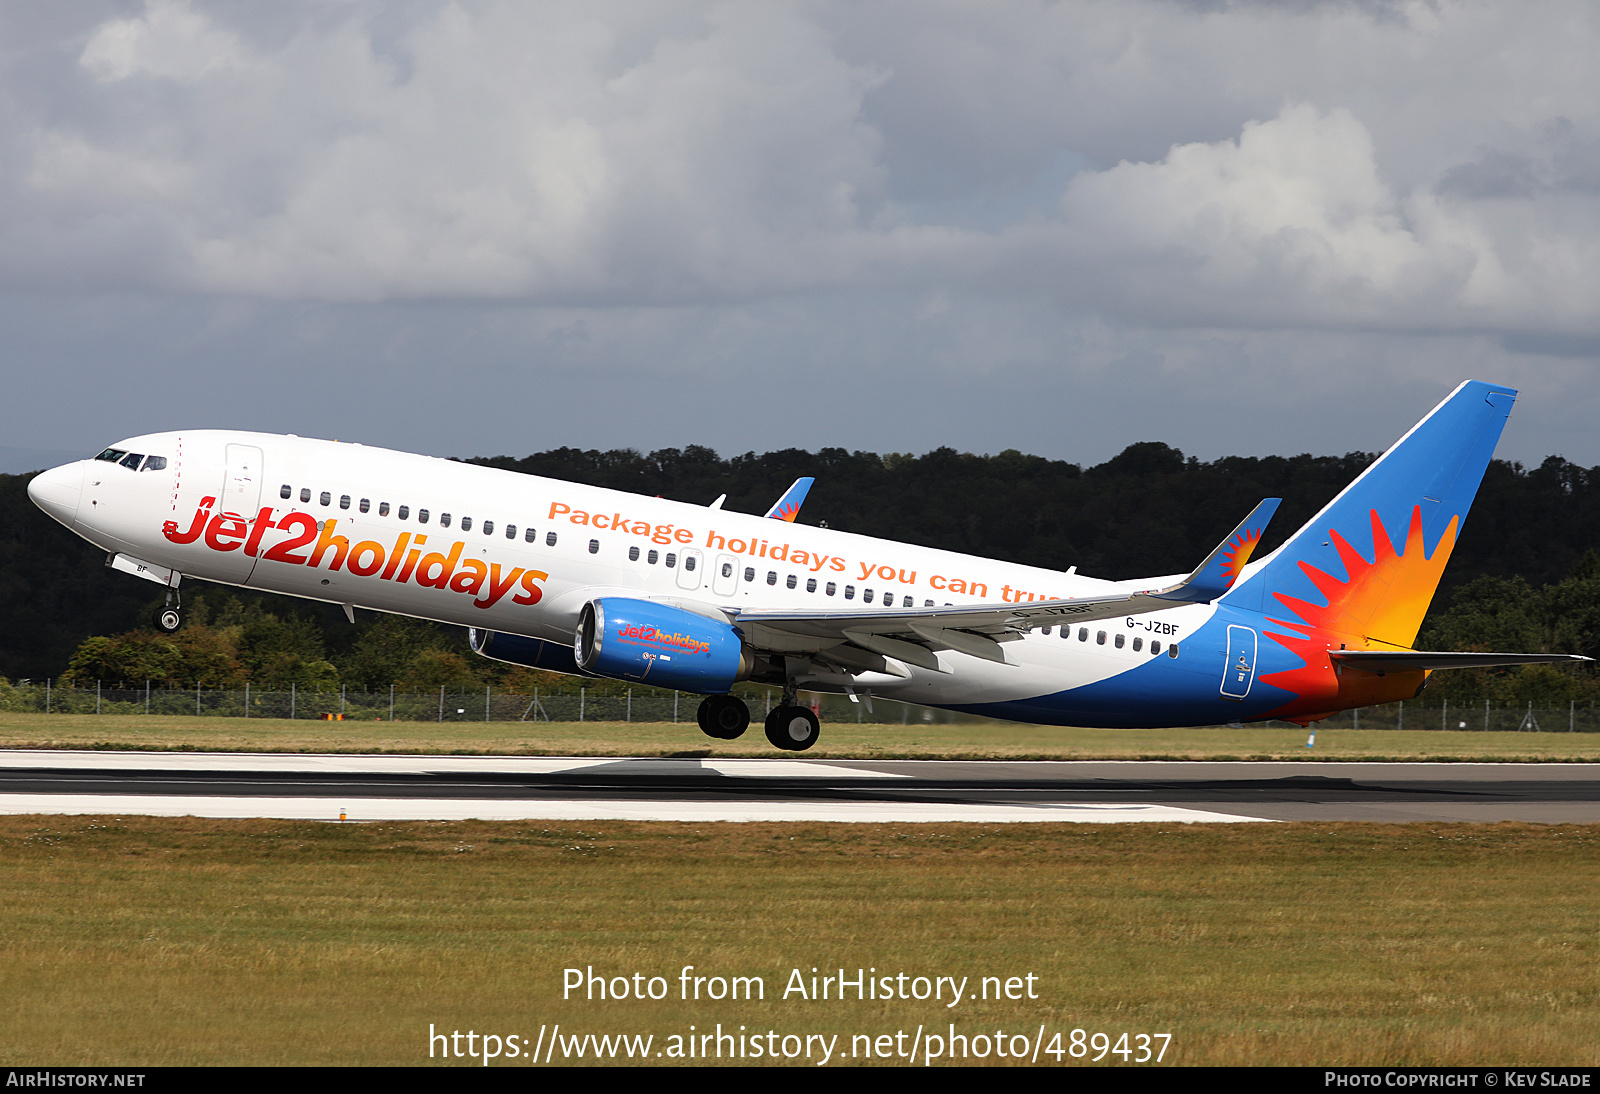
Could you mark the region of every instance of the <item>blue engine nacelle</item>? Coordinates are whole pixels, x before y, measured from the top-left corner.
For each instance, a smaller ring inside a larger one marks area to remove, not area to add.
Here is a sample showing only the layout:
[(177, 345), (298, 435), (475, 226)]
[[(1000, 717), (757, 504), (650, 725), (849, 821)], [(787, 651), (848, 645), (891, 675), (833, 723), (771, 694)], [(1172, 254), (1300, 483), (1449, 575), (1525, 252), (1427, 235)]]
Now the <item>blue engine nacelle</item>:
[(603, 598), (588, 602), (581, 611), (574, 644), (577, 665), (587, 673), (704, 694), (727, 693), (735, 681), (748, 677), (754, 660), (736, 630), (726, 622), (655, 602), (623, 598)]
[(590, 676), (577, 665), (571, 646), (518, 635), (471, 628), (468, 635), (471, 648), (480, 655), (503, 662), (573, 675)]

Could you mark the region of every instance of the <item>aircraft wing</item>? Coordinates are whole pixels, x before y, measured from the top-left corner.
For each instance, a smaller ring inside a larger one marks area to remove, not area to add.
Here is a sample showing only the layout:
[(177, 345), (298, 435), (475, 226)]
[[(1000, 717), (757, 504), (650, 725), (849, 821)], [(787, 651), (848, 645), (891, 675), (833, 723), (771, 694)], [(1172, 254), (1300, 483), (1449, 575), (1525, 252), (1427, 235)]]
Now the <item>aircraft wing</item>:
[(741, 611), (732, 621), (750, 630), (753, 643), (781, 648), (826, 650), (844, 643), (936, 671), (943, 671), (932, 651), (954, 650), (999, 663), (1006, 663), (1000, 644), (1038, 626), (1064, 625), (1153, 612), (1188, 604), (1207, 603), (1224, 594), (1237, 578), (1280, 499), (1265, 499), (1184, 581), (1162, 588), (1065, 599), (902, 609), (807, 611)]
[(1328, 652), (1335, 662), (1375, 673), (1462, 668), (1480, 668), (1540, 663), (1585, 662), (1593, 660), (1583, 655), (1474, 652), (1448, 652), (1384, 650), (1337, 650)]

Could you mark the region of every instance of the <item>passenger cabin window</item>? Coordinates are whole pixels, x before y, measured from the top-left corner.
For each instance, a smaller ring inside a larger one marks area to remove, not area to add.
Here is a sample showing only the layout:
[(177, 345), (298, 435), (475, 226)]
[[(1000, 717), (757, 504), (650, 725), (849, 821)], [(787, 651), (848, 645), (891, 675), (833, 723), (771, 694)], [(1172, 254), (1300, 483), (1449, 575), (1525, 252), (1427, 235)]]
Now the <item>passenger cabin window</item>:
[(439, 526), (447, 528), (451, 526), (451, 514), (446, 512), (439, 515)]
[(844, 598), (848, 600), (854, 598), (855, 590), (855, 586), (847, 584), (844, 589)]
[(665, 567), (670, 568), (675, 568), (677, 559), (677, 555), (673, 552), (669, 552), (665, 555), (664, 562)]
[(462, 517), (460, 523), (460, 528), (463, 532), (470, 531), (474, 520), (470, 517)]
[(640, 557), (640, 548), (636, 546), (630, 546), (628, 553), (628, 557), (630, 561), (637, 561)]
[(1107, 639), (1107, 634), (1104, 630), (1097, 633), (1096, 640), (1097, 644), (1104, 645)]
[(752, 582), (755, 578), (755, 571), (753, 567), (747, 567), (744, 569), (743, 580), (747, 582)]
[(1161, 651), (1161, 642), (1158, 640), (1152, 640), (1150, 644), (1150, 654), (1153, 656), (1158, 655)]
[(830, 596), (835, 595), (836, 589), (836, 583), (830, 582), (825, 585), (825, 595)]
[(1167, 654), (1170, 658), (1176, 659), (1179, 655), (1179, 647), (1177, 644), (1173, 644), (1168, 647)]
[(786, 587), (792, 590), (796, 588), (798, 581), (797, 576), (793, 574), (789, 574), (786, 578)]
[(340, 497), (339, 507), (343, 510), (349, 510), (352, 500), (350, 495), (344, 495)]
[(488, 535), (492, 535), (494, 528), (494, 521), (484, 521), (483, 523), (482, 530), (483, 534)]
[(536, 529), (530, 527), (525, 530), (524, 537), (526, 542), (531, 543), (535, 542), (537, 538)]
[(552, 531), (546, 534), (546, 545), (552, 547), (557, 544), (558, 537), (556, 532)]
[(427, 524), (429, 521), (429, 510), (425, 509), (419, 509), (417, 513), (417, 519), (420, 524)]
[(805, 589), (809, 593), (815, 593), (818, 585), (816, 578), (807, 578)]
[[(874, 591), (870, 589), (863, 590), (862, 599), (864, 603), (872, 603), (874, 598)], [(892, 598), (886, 598), (886, 602), (892, 602)]]
[(648, 564), (653, 565), (657, 564), (660, 556), (658, 551), (653, 549), (648, 552), (646, 558)]
[(292, 488), (290, 484), (283, 484), (280, 489), (280, 498), (285, 499), (290, 499), (292, 495)]
[(1081, 642), (1087, 642), (1089, 634), (1088, 628), (1084, 627), (1079, 629), (1078, 636), (1078, 640)]
[(302, 488), (300, 491), (299, 499), (301, 503), (310, 503), (311, 499), (311, 492), (309, 488)]
[(361, 498), (359, 504), (359, 512), (365, 514), (369, 512), (371, 505), (370, 500), (366, 498)]
[(331, 493), (325, 491), (320, 493), (320, 504), (325, 507), (331, 505)]
[(600, 544), (597, 539), (590, 539), (588, 547), (589, 554), (597, 554), (599, 550)]
[(381, 517), (387, 517), (390, 513), (390, 503), (386, 502), (380, 502), (378, 512)]
[(1142, 637), (1135, 636), (1132, 642), (1132, 650), (1135, 652), (1140, 652), (1142, 648)]
[(408, 520), (410, 513), (409, 506), (402, 505), (397, 508), (397, 518), (400, 520)]
[(778, 574), (774, 571), (769, 571), (767, 575), (766, 582), (769, 586), (776, 585)]
[(1125, 635), (1119, 632), (1114, 638), (1114, 647), (1120, 649), (1124, 647), (1125, 643)]
[(505, 538), (509, 540), (514, 540), (516, 537), (517, 529), (515, 525), (509, 524), (505, 526)]
[(692, 573), (696, 568), (697, 562), (696, 557), (692, 555), (687, 555), (684, 560), (684, 569)]

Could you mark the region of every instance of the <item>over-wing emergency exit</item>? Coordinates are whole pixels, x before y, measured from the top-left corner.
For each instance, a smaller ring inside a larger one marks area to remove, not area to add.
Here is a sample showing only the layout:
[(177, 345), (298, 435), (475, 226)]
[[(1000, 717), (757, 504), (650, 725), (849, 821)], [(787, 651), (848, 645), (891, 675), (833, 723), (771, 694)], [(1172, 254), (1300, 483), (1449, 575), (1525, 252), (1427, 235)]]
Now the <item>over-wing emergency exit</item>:
[(1117, 583), (794, 523), (811, 481), (802, 478), (762, 517), (618, 492), (356, 444), (214, 429), (139, 436), (35, 477), (28, 493), (47, 513), (108, 553), (108, 565), (168, 587), (161, 628), (180, 627), (179, 583), (186, 576), (340, 604), (470, 626), (475, 651), (503, 662), (700, 693), (699, 726), (718, 739), (742, 735), (751, 715), (731, 687), (744, 680), (781, 687), (783, 700), (765, 721), (767, 738), (780, 749), (803, 751), (818, 739), (817, 717), (797, 700), (801, 690), (879, 697), (1030, 722), (1113, 727), (1180, 726), (1281, 719), (1307, 724), (1344, 709), (1414, 697), (1432, 670), (1581, 659), (1567, 655), (1415, 651), (1414, 640), (1516, 396), (1511, 388), (1466, 381), (1296, 533), (1265, 558), (1251, 558), (1278, 501), (1266, 499), (1189, 574)]

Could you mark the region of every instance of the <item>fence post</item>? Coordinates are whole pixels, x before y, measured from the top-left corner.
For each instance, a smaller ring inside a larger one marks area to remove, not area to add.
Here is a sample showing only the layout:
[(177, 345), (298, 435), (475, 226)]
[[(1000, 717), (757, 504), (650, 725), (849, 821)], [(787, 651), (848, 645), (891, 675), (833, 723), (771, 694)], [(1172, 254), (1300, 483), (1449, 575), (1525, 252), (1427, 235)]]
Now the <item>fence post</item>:
[(346, 710), (346, 694), (347, 684), (341, 682), (341, 697), (340, 714), (343, 715)]
[(580, 686), (580, 700), (579, 721), (582, 722), (585, 720), (585, 708), (586, 688)]
[(1400, 701), (1398, 709), (1397, 724), (1397, 730), (1403, 730), (1404, 726), (1404, 701)]
[(442, 723), (442, 718), (444, 710), (445, 685), (442, 684), (440, 688), (438, 722)]
[(1352, 708), (1351, 715), (1352, 713), (1352, 730), (1359, 729), (1359, 708)]
[(627, 698), (625, 712), (625, 722), (631, 723), (631, 713), (632, 691), (631, 687), (627, 691)]
[(295, 682), (291, 682), (291, 720), (294, 720), (296, 716), (296, 703), (297, 695)]
[(97, 692), (96, 713), (98, 716), (101, 712), (101, 688), (102, 684), (101, 680), (97, 679)]
[(490, 719), (491, 686), (486, 685), (485, 698), (485, 722), (488, 723)]
[(674, 694), (673, 723), (677, 725), (679, 714), (679, 692), (675, 689)]
[(389, 703), (389, 719), (392, 723), (395, 719), (394, 716), (395, 698), (395, 685), (391, 683)]
[(250, 685), (247, 680), (244, 690), (244, 717), (248, 719), (250, 704)]
[(148, 716), (150, 712), (151, 686), (151, 681), (147, 679), (146, 686), (146, 693), (145, 712)]
[(1443, 701), (1441, 713), (1441, 730), (1447, 729), (1448, 700), (1446, 697)]
[(1575, 732), (1575, 699), (1569, 702), (1569, 733)]
[(1484, 711), (1484, 730), (1486, 733), (1489, 729), (1490, 711), (1490, 701), (1485, 698)]
[(197, 680), (196, 691), (196, 710), (197, 718), (201, 713), (201, 691), (200, 684)]
[[(46, 712), (47, 714), (51, 712), (52, 697), (52, 690), (51, 679), (47, 677), (47, 697)], [(148, 703), (147, 705), (147, 713), (148, 711)]]

